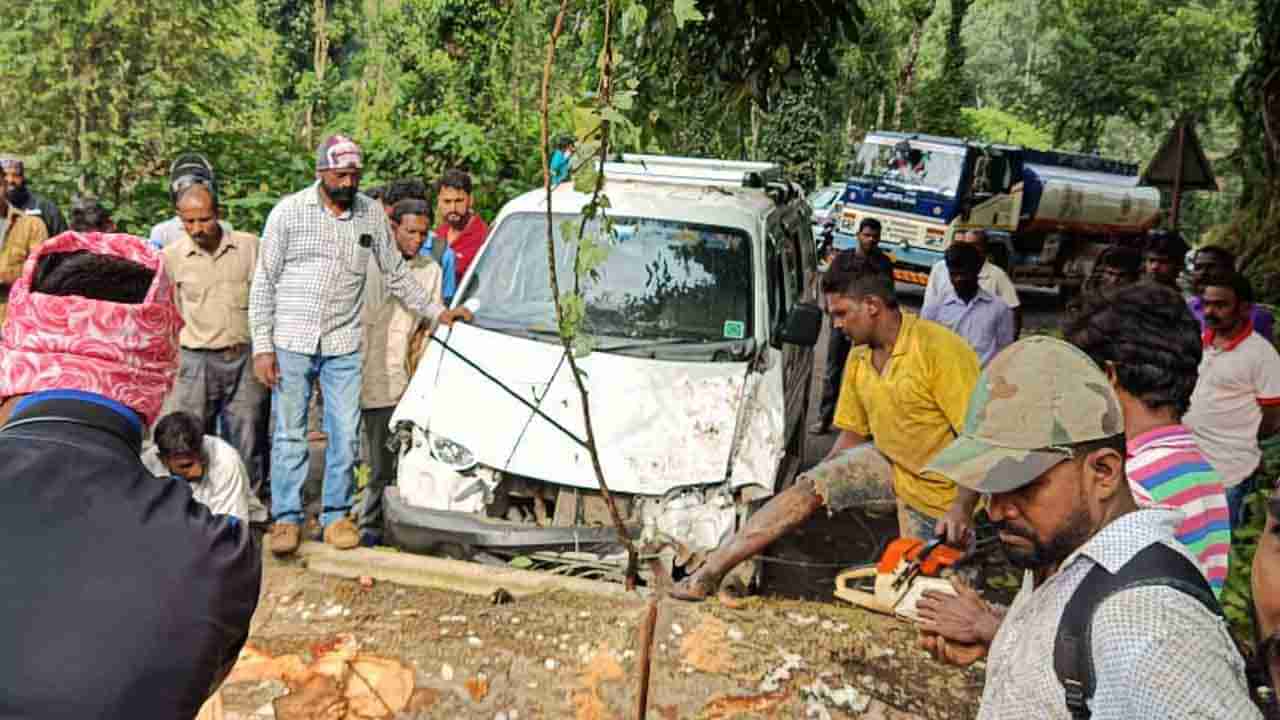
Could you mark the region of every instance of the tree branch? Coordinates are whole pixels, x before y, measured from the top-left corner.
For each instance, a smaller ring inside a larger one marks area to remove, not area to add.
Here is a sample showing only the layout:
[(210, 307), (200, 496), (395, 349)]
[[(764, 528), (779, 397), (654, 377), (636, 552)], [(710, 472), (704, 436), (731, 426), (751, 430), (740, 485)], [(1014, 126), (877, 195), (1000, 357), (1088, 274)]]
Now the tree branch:
[[(549, 129), (549, 104), (550, 80), (555, 57), (556, 46), (563, 29), (569, 0), (562, 0), (549, 41), (542, 80), (541, 117), (541, 144), (546, 205), (548, 256), (551, 286), (561, 340), (572, 375), (580, 395), (588, 450), (596, 477), (620, 541), (628, 552), (627, 589), (635, 589), (638, 572), (638, 553), (627, 532), (625, 524), (606, 482), (597, 449), (590, 411), (588, 391), (583, 381), (572, 349), (573, 337), (565, 326), (557, 268), (552, 209), (552, 190), (550, 166)], [(611, 2), (606, 2), (605, 59), (602, 74), (602, 103), (608, 104), (609, 76), (611, 72)], [(599, 173), (589, 208), (597, 209), (599, 197), (603, 187), (603, 173)], [(580, 294), (579, 254), (575, 256), (573, 290), (575, 296)], [(608, 124), (606, 120), (601, 127), (601, 153), (607, 152), (608, 140)]]

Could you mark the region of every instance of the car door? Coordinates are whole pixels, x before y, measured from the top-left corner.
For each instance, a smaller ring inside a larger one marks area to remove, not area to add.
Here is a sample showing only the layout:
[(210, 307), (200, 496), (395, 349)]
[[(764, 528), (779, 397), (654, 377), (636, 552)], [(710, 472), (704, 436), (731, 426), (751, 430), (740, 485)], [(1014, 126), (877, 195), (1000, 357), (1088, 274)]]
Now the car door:
[[(816, 260), (811, 233), (807, 221), (795, 206), (783, 206), (770, 218), (769, 227), (771, 311), (775, 313), (770, 326), (775, 334), (794, 306), (802, 302), (813, 302), (816, 295)], [(786, 344), (781, 346), (787, 446), (789, 450), (802, 446), (808, 405), (809, 384), (812, 376), (814, 358), (813, 348)]]

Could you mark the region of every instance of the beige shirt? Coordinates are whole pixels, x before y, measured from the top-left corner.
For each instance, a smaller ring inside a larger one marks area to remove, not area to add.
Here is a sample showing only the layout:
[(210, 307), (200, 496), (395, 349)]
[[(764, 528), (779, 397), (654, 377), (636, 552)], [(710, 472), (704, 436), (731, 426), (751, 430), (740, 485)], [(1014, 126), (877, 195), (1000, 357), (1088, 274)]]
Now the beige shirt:
[(190, 349), (221, 349), (250, 342), (248, 313), (250, 284), (257, 260), (258, 238), (243, 232), (224, 233), (219, 246), (211, 255), (184, 233), (181, 239), (166, 246), (163, 251), (167, 270), (175, 286), (175, 295), (178, 307), (185, 324), (180, 335), (180, 345)]
[[(382, 274), (375, 263), (371, 261), (366, 289), (367, 296), (363, 307), (364, 337), (361, 403), (363, 410), (394, 407), (407, 388), (410, 380), (408, 369), (411, 339), (417, 327), (434, 322), (419, 317), (387, 291)], [(419, 256), (406, 261), (411, 279), (423, 288), (432, 303), (442, 303), (442, 268), (432, 258)]]
[(48, 237), (45, 226), (39, 217), (26, 214), (10, 204), (9, 210), (5, 217), (5, 227), (0, 230), (0, 323), (3, 323), (7, 310), (9, 286), (21, 277), (27, 257), (38, 248)]

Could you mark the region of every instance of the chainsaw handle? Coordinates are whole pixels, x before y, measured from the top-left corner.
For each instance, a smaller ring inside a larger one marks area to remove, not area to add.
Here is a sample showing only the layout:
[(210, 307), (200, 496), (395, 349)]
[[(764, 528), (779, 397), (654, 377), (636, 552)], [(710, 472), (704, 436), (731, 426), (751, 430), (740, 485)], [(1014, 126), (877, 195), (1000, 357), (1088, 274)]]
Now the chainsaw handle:
[(853, 581), (864, 580), (876, 577), (877, 571), (875, 566), (857, 568), (845, 571), (836, 576), (835, 582), (836, 588), (833, 596), (869, 610), (886, 614), (892, 614), (892, 608), (877, 600), (876, 593), (857, 588)]
[(848, 585), (848, 581), (866, 578), (873, 578), (878, 574), (875, 566), (852, 569), (841, 573), (836, 578), (838, 588), (843, 589), (850, 589)]

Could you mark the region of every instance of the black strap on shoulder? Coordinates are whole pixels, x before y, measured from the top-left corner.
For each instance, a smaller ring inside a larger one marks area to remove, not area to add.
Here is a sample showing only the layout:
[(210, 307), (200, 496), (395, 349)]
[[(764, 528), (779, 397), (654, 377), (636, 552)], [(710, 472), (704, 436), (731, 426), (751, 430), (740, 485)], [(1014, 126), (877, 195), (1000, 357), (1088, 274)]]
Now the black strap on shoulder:
[(1085, 720), (1092, 714), (1086, 702), (1093, 696), (1096, 685), (1095, 671), (1091, 650), (1091, 621), (1096, 608), (1111, 595), (1134, 588), (1149, 586), (1167, 586), (1189, 595), (1215, 614), (1222, 615), (1219, 604), (1199, 568), (1177, 551), (1161, 543), (1154, 543), (1138, 553), (1115, 574), (1111, 574), (1100, 564), (1093, 567), (1068, 601), (1059, 625), (1054, 648), (1054, 669), (1064, 688), (1067, 707), (1075, 720)]

